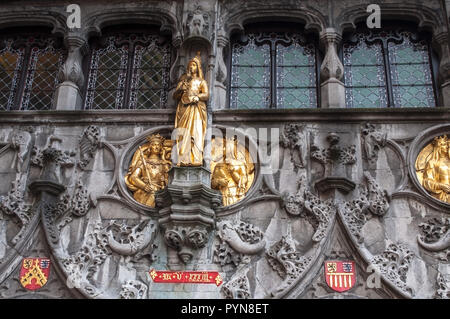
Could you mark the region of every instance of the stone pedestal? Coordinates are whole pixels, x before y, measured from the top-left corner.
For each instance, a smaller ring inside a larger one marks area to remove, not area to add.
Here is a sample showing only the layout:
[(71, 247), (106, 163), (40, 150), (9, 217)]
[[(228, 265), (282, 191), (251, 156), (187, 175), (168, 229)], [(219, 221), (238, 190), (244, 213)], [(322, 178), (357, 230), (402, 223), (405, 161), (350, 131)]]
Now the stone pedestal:
[(339, 80), (335, 78), (330, 78), (330, 79), (321, 84), (321, 104), (322, 108), (345, 108), (345, 87), (343, 83)]
[(169, 173), (169, 184), (167, 188), (156, 193), (156, 205), (159, 215), (159, 223), (164, 234), (164, 239), (167, 245), (176, 250), (181, 261), (186, 264), (192, 259), (195, 250), (205, 246), (211, 233), (215, 226), (215, 209), (220, 206), (222, 201), (220, 193), (210, 188), (210, 171), (202, 167), (173, 167)]

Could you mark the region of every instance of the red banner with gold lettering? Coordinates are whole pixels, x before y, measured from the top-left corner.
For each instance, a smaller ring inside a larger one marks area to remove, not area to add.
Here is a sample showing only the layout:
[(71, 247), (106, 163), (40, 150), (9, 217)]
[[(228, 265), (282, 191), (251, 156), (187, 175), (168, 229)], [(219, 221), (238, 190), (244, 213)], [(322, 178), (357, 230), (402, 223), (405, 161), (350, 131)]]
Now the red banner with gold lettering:
[(204, 284), (215, 284), (218, 286), (222, 285), (223, 280), (218, 272), (198, 271), (157, 271), (153, 269), (149, 272), (153, 281), (157, 283), (181, 283)]

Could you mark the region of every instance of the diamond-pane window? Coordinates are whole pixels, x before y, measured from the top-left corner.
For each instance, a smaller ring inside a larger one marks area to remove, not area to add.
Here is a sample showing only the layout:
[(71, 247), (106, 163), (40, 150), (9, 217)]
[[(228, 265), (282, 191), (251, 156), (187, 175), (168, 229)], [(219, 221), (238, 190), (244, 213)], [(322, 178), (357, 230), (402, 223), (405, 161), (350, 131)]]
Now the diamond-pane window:
[(66, 52), (61, 48), (61, 44), (55, 38), (40, 36), (20, 36), (0, 38), (0, 55), (0, 110), (46, 110), (51, 109), (53, 95), (58, 83), (57, 74), (64, 61)]
[(111, 36), (107, 37), (107, 46), (94, 49), (92, 54), (88, 82), (85, 106), (86, 109), (155, 109), (164, 108), (167, 101), (167, 94), (169, 86), (169, 75), (171, 52), (171, 47), (157, 36), (141, 34)]
[(307, 44), (302, 35), (282, 32), (264, 33), (247, 33), (245, 40), (237, 41), (232, 45), (231, 59), (232, 63), (231, 68), (230, 108), (237, 109), (291, 108), (304, 108), (317, 107), (317, 100), (316, 51), (313, 44)]
[(346, 89), (346, 105), (350, 108), (377, 107), (428, 107), (436, 105), (429, 46), (425, 40), (418, 40), (418, 35), (408, 31), (388, 30), (390, 31), (373, 31), (355, 34), (352, 39), (346, 42), (343, 47), (344, 77)]

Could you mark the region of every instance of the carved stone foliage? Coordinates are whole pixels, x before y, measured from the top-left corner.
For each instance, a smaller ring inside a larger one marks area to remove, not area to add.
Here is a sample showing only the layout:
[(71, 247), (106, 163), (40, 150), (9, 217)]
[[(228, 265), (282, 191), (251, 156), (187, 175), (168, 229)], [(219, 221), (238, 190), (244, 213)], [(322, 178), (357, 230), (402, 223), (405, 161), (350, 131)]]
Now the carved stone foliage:
[(351, 233), (360, 243), (363, 242), (363, 238), (361, 234), (361, 230), (369, 218), (373, 215), (380, 216), (384, 216), (389, 209), (389, 197), (386, 191), (381, 189), (378, 184), (368, 171), (363, 173), (366, 181), (366, 186), (360, 185), (360, 197), (349, 202), (344, 203), (341, 210), (345, 222)]
[(83, 55), (87, 52), (86, 47), (86, 41), (82, 37), (78, 36), (69, 36), (67, 39), (68, 46), (69, 48), (67, 57), (65, 63), (61, 67), (58, 74), (58, 80), (61, 82), (65, 82), (67, 81), (76, 84), (78, 88), (82, 88), (84, 81), (84, 77), (82, 67), (82, 63)]
[(365, 155), (368, 161), (373, 164), (377, 161), (378, 153), (380, 149), (385, 147), (387, 140), (387, 132), (381, 132), (376, 130), (375, 125), (367, 122), (361, 130), (361, 134), (363, 147)]
[(312, 260), (312, 256), (304, 256), (296, 251), (295, 243), (290, 238), (283, 236), (280, 241), (273, 245), (266, 253), (266, 257), (269, 264), (278, 274), (283, 280), (282, 284), (271, 294), (274, 295), (285, 290), (288, 287), (297, 279), (301, 276)]
[(264, 249), (265, 245), (265, 241), (263, 232), (258, 227), (241, 221), (234, 225), (229, 221), (222, 221), (217, 224), (218, 233), (217, 231), (220, 242), (216, 247), (214, 252), (215, 256), (215, 262), (219, 263), (223, 266), (229, 264), (237, 266), (241, 263), (248, 263), (251, 255), (255, 255)]
[(320, 75), (323, 82), (332, 78), (334, 79), (341, 80), (343, 76), (344, 67), (338, 56), (336, 48), (342, 38), (334, 29), (328, 28), (325, 32), (321, 34), (321, 40), (323, 44), (326, 48), (326, 54), (321, 66)]
[(250, 289), (250, 285), (247, 276), (244, 274), (242, 274), (237, 276), (233, 279), (223, 285), (222, 292), (226, 299), (249, 299), (251, 296)]
[(307, 148), (305, 128), (305, 124), (285, 124), (281, 137), (281, 140), (280, 144), (285, 148), (290, 150), (291, 161), (294, 166), (294, 171), (297, 172), (299, 168), (304, 168), (306, 165), (306, 158)]
[(84, 131), (80, 140), (79, 146), (80, 150), (80, 157), (79, 168), (85, 169), (88, 164), (95, 154), (95, 152), (100, 145), (100, 131), (98, 127), (93, 125), (89, 125)]
[(192, 259), (193, 255), (193, 249), (203, 248), (206, 244), (208, 239), (208, 231), (204, 227), (192, 226), (194, 227), (186, 226), (173, 226), (166, 229), (164, 236), (165, 241), (169, 247), (176, 249), (182, 261), (186, 263)]
[(145, 299), (147, 296), (147, 285), (139, 281), (135, 280), (128, 280), (122, 285), (120, 293), (120, 299)]
[(378, 269), (382, 275), (384, 275), (390, 282), (403, 291), (410, 295), (413, 295), (413, 290), (406, 285), (407, 274), (414, 254), (405, 245), (401, 244), (390, 244), (384, 252), (380, 254), (373, 257), (371, 261)]
[(335, 205), (334, 205), (332, 200), (323, 201), (318, 197), (305, 188), (305, 178), (301, 177), (298, 182), (298, 192), (295, 194), (283, 194), (283, 205), (288, 214), (307, 218), (315, 230), (312, 240), (315, 242), (319, 242), (324, 238), (332, 216), (336, 211)]
[[(0, 196), (0, 213), (7, 215), (15, 215), (20, 220), (21, 226), (19, 233), (12, 239), (12, 244), (17, 244), (21, 240), (24, 235), (26, 229), (34, 213), (35, 212), (31, 209), (31, 205), (25, 203), (24, 196), (24, 185), (19, 181), (21, 180), (17, 180), (12, 183), (12, 190), (8, 194), (4, 196)], [(1, 214), (0, 217), (1, 220)]]
[(448, 257), (450, 256), (450, 218), (434, 218), (418, 225), (423, 235), (418, 237), (418, 242), (420, 246), (427, 250), (435, 252), (439, 252), (438, 257), (441, 260), (448, 261)]
[(186, 21), (184, 28), (186, 38), (190, 37), (199, 36), (206, 37), (204, 38), (209, 39), (211, 34), (210, 23), (210, 14), (204, 10), (201, 6), (197, 6), (193, 11), (188, 11)]
[(146, 255), (152, 262), (157, 258), (152, 254), (157, 245), (152, 244), (156, 236), (157, 230), (157, 226), (155, 222), (146, 220), (134, 226), (127, 225), (125, 222), (111, 221), (107, 227), (108, 235), (108, 245), (112, 251), (122, 256), (134, 256), (130, 261), (137, 261)]
[(58, 225), (58, 229), (61, 229), (68, 223), (72, 220), (72, 215), (76, 217), (81, 217), (86, 215), (89, 210), (91, 206), (91, 201), (87, 190), (79, 180), (74, 189), (73, 195), (71, 196), (67, 193), (63, 195), (57, 205), (57, 216), (61, 219)]
[(450, 299), (450, 276), (448, 275), (444, 275), (440, 272), (438, 272), (437, 279), (436, 278), (437, 288), (435, 296), (436, 299)]
[(62, 264), (67, 275), (67, 281), (69, 288), (79, 288), (91, 297), (95, 297), (100, 293), (95, 286), (93, 279), (99, 268), (104, 262), (111, 252), (108, 246), (108, 235), (101, 222), (94, 223), (94, 226), (92, 232), (88, 234), (85, 242), (78, 252), (62, 260)]
[(336, 133), (331, 133), (327, 136), (327, 140), (331, 146), (329, 148), (323, 149), (314, 144), (311, 145), (311, 158), (316, 160), (324, 165), (329, 164), (336, 162), (345, 165), (352, 164), (356, 163), (356, 146), (352, 145), (344, 147), (338, 145), (340, 138)]
[(74, 165), (74, 159), (75, 153), (71, 151), (62, 151), (55, 148), (50, 147), (43, 149), (37, 147), (33, 147), (32, 154), (31, 162), (36, 165), (40, 167), (44, 167), (46, 162), (54, 159), (59, 165)]

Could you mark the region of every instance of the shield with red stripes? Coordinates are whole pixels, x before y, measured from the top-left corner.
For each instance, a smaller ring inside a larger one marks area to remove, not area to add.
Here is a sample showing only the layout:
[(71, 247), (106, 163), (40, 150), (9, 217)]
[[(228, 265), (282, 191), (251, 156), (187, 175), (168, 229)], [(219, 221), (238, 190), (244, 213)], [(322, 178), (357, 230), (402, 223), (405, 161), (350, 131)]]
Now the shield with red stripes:
[(342, 292), (346, 291), (350, 289), (355, 285), (356, 279), (356, 270), (354, 261), (325, 261), (324, 267), (325, 269), (325, 276), (327, 284), (330, 288), (338, 292)]

